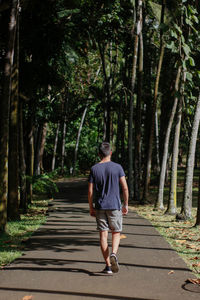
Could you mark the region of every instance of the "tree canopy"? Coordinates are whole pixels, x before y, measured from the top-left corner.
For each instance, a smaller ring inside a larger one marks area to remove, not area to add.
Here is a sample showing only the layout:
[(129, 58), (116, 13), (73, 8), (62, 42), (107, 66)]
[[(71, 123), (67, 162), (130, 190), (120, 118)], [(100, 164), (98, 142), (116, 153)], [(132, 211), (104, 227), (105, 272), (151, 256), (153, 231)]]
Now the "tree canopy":
[[(0, 3), (0, 24), (2, 29), (0, 36), (0, 77), (1, 81), (0, 92), (1, 99), (0, 108), (0, 137), (1, 141), (0, 152), (0, 219), (1, 229), (5, 228), (6, 220), (18, 218), (20, 209), (26, 209), (27, 204), (31, 202), (33, 181), (35, 177), (53, 171), (65, 175), (88, 174), (90, 168), (97, 160), (97, 146), (103, 139), (111, 143), (113, 151), (113, 159), (123, 165), (128, 178), (131, 201), (142, 203), (148, 202), (149, 184), (155, 184), (159, 189), (159, 195), (155, 203), (155, 209), (163, 208), (163, 191), (165, 183), (170, 181), (167, 175), (173, 176), (176, 186), (177, 166), (184, 168), (186, 176), (185, 185), (193, 179), (193, 169), (199, 165), (199, 157), (195, 150), (198, 142), (198, 116), (200, 72), (199, 63), (199, 18), (200, 6), (198, 1), (186, 0), (173, 1), (157, 0), (119, 0), (85, 1), (46, 0), (42, 1), (18, 0), (2, 1)], [(189, 218), (192, 199), (191, 193), (182, 200), (182, 213)], [(171, 198), (167, 205), (174, 203), (172, 211), (176, 214), (176, 189), (171, 185)], [(192, 165), (188, 164), (188, 158), (191, 154), (194, 159)], [(196, 135), (194, 134), (194, 123), (197, 128)], [(192, 152), (190, 144), (195, 145)], [(20, 186), (20, 196), (17, 190)]]

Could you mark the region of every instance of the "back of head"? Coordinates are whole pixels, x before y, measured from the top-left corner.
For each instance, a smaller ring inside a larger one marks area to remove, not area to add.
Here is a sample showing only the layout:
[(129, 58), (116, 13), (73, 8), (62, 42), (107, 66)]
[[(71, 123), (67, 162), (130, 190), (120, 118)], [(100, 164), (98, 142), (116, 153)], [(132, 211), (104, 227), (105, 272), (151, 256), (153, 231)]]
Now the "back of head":
[(102, 142), (99, 147), (99, 155), (102, 157), (106, 157), (110, 155), (111, 153), (111, 148), (109, 143), (107, 142)]

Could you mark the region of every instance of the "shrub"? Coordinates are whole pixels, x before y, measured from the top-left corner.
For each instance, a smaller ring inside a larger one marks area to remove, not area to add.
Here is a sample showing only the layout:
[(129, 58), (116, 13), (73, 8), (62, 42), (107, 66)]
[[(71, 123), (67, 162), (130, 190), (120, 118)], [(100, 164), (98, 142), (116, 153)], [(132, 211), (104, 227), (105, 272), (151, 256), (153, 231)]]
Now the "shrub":
[(43, 175), (34, 176), (32, 179), (33, 189), (33, 193), (37, 195), (46, 195), (49, 197), (53, 197), (58, 190), (57, 185), (51, 180), (47, 174), (41, 174)]

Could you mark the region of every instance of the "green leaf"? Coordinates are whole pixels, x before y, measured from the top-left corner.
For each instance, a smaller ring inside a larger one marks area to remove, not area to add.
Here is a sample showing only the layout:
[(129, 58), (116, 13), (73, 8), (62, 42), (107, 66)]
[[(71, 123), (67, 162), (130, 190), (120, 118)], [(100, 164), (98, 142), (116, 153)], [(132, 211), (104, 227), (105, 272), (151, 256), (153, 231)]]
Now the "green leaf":
[(191, 66), (195, 66), (195, 63), (193, 58), (191, 57), (189, 57), (189, 61)]
[(181, 35), (181, 41), (184, 45), (185, 42), (185, 39), (183, 35)]
[(193, 15), (192, 18), (194, 21), (195, 22), (198, 24), (199, 22), (198, 18), (196, 17), (198, 16)]
[(184, 45), (182, 46), (186, 56), (189, 56), (190, 51), (191, 51), (190, 47), (186, 44), (182, 44)]
[(173, 30), (169, 31), (171, 32), (171, 36), (177, 39), (178, 37), (177, 33)]
[(135, 0), (132, 0), (130, 1), (134, 8), (135, 6)]
[(192, 81), (193, 75), (191, 73), (187, 72), (186, 73), (186, 77), (188, 81)]
[(181, 35), (182, 33), (182, 31), (180, 27), (176, 24), (174, 24), (174, 26)]
[(167, 46), (167, 48), (172, 50), (173, 53), (174, 51), (174, 54), (177, 50), (177, 48), (174, 41), (170, 41), (172, 42), (169, 44), (167, 44), (166, 48)]
[(192, 23), (190, 19), (189, 18), (185, 18), (185, 20), (186, 24), (192, 26)]
[(153, 13), (156, 19), (160, 22), (161, 15), (161, 11), (162, 7), (161, 5), (156, 3), (152, 1), (149, 1), (149, 3), (151, 7)]
[(70, 9), (72, 10), (68, 9), (70, 10), (65, 10), (58, 12), (58, 16), (59, 18), (68, 17), (73, 14), (76, 14), (80, 12), (80, 9)]

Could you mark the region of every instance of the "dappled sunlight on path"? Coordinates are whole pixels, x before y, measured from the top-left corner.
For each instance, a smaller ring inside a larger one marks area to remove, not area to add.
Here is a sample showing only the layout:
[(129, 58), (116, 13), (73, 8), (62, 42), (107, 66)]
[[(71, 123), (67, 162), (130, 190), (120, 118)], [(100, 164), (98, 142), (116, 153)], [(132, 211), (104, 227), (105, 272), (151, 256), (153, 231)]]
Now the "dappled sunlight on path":
[(169, 245), (158, 233), (149, 222), (131, 211), (124, 219), (124, 227), (119, 252), (120, 272), (112, 276), (99, 273), (104, 268), (104, 264), (99, 247), (99, 238), (94, 217), (90, 217), (87, 200), (87, 183), (86, 179), (64, 181), (58, 183), (60, 191), (51, 205), (47, 222), (26, 242), (24, 255), (1, 271), (0, 291), (2, 300), (20, 300), (26, 295), (32, 295), (32, 300), (92, 299), (186, 299), (197, 299), (200, 291), (184, 282), (191, 274), (184, 262)]

